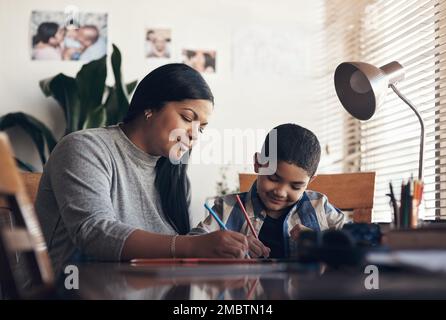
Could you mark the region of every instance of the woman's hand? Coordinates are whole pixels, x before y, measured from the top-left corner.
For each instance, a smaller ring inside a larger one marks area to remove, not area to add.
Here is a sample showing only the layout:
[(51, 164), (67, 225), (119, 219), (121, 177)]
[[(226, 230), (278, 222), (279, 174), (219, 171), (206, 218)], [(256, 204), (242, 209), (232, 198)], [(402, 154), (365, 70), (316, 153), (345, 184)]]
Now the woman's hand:
[(248, 241), (246, 236), (240, 233), (232, 231), (216, 231), (204, 235), (192, 236), (188, 237), (190, 242), (190, 247), (191, 257), (221, 258), (244, 258), (248, 249)]
[(249, 235), (248, 238), (249, 250), (249, 254), (251, 258), (256, 258), (263, 257), (268, 258), (271, 250), (262, 243), (262, 242), (252, 235)]

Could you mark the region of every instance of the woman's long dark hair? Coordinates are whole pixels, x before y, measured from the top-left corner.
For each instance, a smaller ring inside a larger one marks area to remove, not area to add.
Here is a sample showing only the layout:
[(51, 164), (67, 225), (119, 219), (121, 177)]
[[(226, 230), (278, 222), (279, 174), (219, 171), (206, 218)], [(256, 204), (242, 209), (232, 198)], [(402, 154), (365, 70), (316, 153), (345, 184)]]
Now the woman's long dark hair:
[(33, 36), (32, 42), (33, 46), (40, 42), (47, 43), (48, 43), (50, 38), (55, 36), (58, 30), (59, 30), (59, 26), (57, 23), (51, 22), (43, 22), (38, 27), (36, 35)]
[[(208, 85), (199, 72), (184, 64), (175, 63), (162, 66), (149, 73), (138, 85), (132, 98), (127, 115), (123, 120), (126, 124), (145, 112), (146, 109), (159, 110), (163, 108), (167, 102), (178, 101), (182, 101), (188, 99), (201, 99), (210, 101), (214, 104), (214, 98)], [(173, 165), (167, 157), (161, 157), (158, 161), (156, 167), (156, 174), (155, 185), (160, 195), (163, 211), (172, 227), (180, 234), (187, 234), (190, 230), (189, 214), (188, 209), (189, 205), (190, 185), (186, 172), (187, 168), (187, 164), (181, 163)]]

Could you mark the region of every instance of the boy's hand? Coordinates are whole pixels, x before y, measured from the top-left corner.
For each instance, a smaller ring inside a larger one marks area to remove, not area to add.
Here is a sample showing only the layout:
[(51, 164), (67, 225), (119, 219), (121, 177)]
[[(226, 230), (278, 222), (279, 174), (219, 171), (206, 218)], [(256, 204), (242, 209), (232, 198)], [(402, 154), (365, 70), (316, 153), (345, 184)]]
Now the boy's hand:
[(301, 231), (312, 231), (312, 229), (305, 226), (301, 224), (298, 224), (293, 227), (294, 228), (290, 231), (290, 235), (293, 240), (298, 240), (298, 237)]
[(264, 257), (266, 258), (269, 257), (270, 251), (270, 249), (264, 245), (263, 244), (263, 243), (252, 235), (250, 235), (246, 238), (248, 239), (249, 249), (249, 254), (251, 258), (255, 258)]

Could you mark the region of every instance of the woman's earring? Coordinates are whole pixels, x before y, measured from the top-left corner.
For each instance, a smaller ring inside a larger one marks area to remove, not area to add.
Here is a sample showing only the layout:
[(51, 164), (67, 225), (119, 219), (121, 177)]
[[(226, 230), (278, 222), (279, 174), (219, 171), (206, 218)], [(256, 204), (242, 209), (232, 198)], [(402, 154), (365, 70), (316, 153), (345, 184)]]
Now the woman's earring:
[(146, 120), (147, 120), (152, 116), (152, 112), (150, 111), (145, 111), (144, 115), (145, 115)]

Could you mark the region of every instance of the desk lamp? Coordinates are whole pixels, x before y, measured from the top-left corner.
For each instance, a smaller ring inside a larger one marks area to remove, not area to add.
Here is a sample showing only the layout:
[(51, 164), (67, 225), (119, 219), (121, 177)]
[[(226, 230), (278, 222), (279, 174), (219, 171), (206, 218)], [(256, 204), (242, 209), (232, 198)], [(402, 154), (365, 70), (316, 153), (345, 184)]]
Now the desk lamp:
[(418, 173), (418, 180), (422, 182), (423, 173), (424, 141), (425, 137), (424, 122), (417, 110), (413, 105), (395, 86), (397, 82), (404, 79), (404, 71), (402, 65), (395, 61), (393, 61), (379, 68), (367, 63), (361, 62), (343, 62), (336, 68), (334, 78), (335, 87), (337, 95), (343, 106), (354, 118), (361, 120), (369, 120), (383, 103), (389, 86), (413, 111), (419, 120), (421, 129), (420, 138)]

